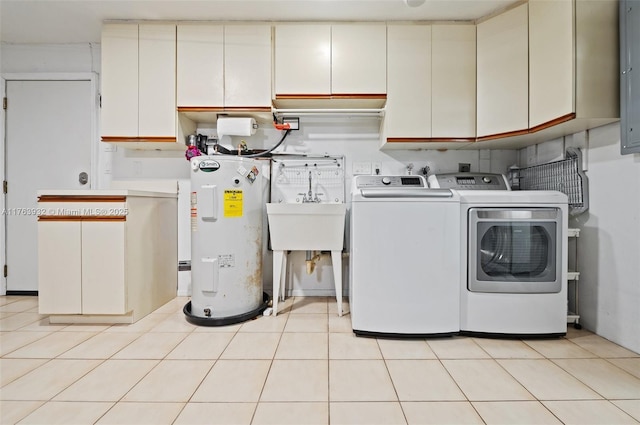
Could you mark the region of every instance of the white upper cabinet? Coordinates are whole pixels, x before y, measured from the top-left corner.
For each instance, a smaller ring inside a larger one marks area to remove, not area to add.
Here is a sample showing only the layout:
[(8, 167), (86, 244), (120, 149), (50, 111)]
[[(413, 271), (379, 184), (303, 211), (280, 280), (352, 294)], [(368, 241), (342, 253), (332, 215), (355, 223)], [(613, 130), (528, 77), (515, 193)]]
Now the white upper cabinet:
[(138, 137), (138, 26), (129, 24), (105, 24), (102, 31), (101, 50), (102, 59), (101, 64), (101, 131), (103, 136), (116, 137)]
[(176, 46), (176, 26), (169, 24), (106, 24), (103, 29), (102, 38), (102, 57), (101, 94), (102, 98), (101, 125), (102, 136), (105, 141), (151, 141), (175, 142), (176, 132), (175, 92), (176, 80), (175, 62)]
[(530, 127), (532, 128), (571, 113), (575, 112), (574, 77), (574, 34), (573, 1), (566, 1), (532, 0), (529, 4), (529, 83)]
[(413, 148), (418, 145), (429, 148), (458, 148), (475, 140), (476, 118), (476, 25), (398, 25), (387, 26), (387, 99), (384, 125), (385, 149)]
[(175, 137), (176, 131), (176, 26), (171, 24), (163, 25), (150, 24), (146, 25), (140, 24), (139, 29), (139, 130), (139, 137)]
[(179, 24), (177, 30), (177, 107), (222, 107), (224, 103), (224, 82), (223, 78), (224, 50), (224, 26), (218, 25)]
[(310, 24), (308, 25), (279, 25), (275, 27), (275, 95), (295, 95), (299, 94), (314, 95), (329, 95), (331, 91), (331, 25), (320, 25)]
[(332, 26), (331, 41), (331, 60), (332, 82), (331, 89), (333, 94), (383, 94), (387, 92), (386, 85), (387, 80), (386, 73), (387, 56), (386, 47), (386, 25), (382, 24), (366, 25), (355, 25), (345, 24)]
[(224, 103), (225, 107), (271, 107), (271, 51), (271, 25), (227, 25), (224, 29)]
[(177, 27), (177, 107), (183, 108), (207, 109), (205, 108), (234, 108), (271, 107), (271, 25), (224, 25), (182, 24)]
[[(588, 128), (596, 123), (600, 125), (619, 118), (616, 60), (619, 54), (616, 49), (617, 39), (617, 2), (613, 0), (589, 1), (529, 0), (530, 93), (530, 128), (534, 130), (577, 118), (571, 129), (577, 131)], [(579, 124), (582, 118), (592, 120), (590, 124)]]
[(527, 131), (529, 114), (528, 109), (529, 102), (528, 89), (528, 56), (527, 3), (477, 24), (477, 137), (490, 136)]
[(295, 95), (301, 97), (340, 95), (365, 95), (386, 93), (386, 24), (351, 24), (323, 25), (319, 24), (291, 25), (284, 24), (275, 26), (275, 96), (285, 95)]
[(428, 25), (389, 25), (387, 29), (387, 51), (388, 55), (387, 78), (387, 96), (386, 111), (384, 123), (384, 133), (386, 138), (427, 138), (431, 136), (432, 95), (431, 78), (432, 59), (431, 48), (431, 35), (432, 27)]
[(432, 138), (475, 138), (476, 134), (476, 30), (475, 25), (432, 25), (432, 86), (431, 90), (432, 100)]

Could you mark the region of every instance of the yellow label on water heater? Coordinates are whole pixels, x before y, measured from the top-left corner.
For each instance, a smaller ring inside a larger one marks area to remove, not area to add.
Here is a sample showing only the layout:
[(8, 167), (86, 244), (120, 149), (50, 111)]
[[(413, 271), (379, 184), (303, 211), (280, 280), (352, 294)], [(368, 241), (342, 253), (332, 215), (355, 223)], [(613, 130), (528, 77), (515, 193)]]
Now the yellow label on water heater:
[(224, 213), (224, 217), (242, 217), (243, 213), (243, 190), (224, 190), (224, 205), (223, 209)]

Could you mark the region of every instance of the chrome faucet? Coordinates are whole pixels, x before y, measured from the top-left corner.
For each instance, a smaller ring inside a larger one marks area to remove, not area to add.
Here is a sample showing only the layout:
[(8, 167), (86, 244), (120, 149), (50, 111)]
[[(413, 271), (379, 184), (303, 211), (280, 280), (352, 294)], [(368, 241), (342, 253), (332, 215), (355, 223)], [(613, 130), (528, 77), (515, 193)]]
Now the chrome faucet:
[(317, 194), (314, 196), (312, 190), (312, 171), (309, 171), (309, 187), (308, 191), (303, 197), (303, 203), (319, 203), (320, 201)]

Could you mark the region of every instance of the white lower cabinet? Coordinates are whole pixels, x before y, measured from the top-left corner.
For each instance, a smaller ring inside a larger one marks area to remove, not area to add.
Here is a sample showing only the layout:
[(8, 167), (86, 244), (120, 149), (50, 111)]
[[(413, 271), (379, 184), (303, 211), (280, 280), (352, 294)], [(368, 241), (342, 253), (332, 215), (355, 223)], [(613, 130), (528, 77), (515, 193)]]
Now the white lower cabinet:
[(125, 222), (107, 222), (97, 217), (95, 219), (78, 217), (77, 220), (66, 219), (62, 222), (55, 219), (38, 222), (39, 253), (39, 302), (40, 312), (44, 314), (82, 314), (88, 312), (92, 314), (125, 314), (127, 310), (125, 291), (125, 275), (124, 271), (125, 257)]
[(66, 191), (84, 194), (39, 194), (39, 209), (44, 212), (38, 219), (38, 272), (39, 314), (49, 314), (51, 323), (133, 323), (175, 297), (177, 285), (177, 200), (174, 194), (161, 194), (138, 196), (121, 195), (131, 191), (120, 191), (116, 194), (94, 194), (101, 191)]
[(38, 223), (38, 279), (39, 313), (44, 314), (82, 314), (82, 276), (81, 222), (67, 221), (53, 222), (42, 221)]
[(127, 258), (125, 234), (126, 230), (126, 221), (116, 222), (83, 221), (81, 242), (82, 254), (82, 310), (97, 314), (126, 314), (128, 305), (125, 290), (126, 281), (125, 266)]

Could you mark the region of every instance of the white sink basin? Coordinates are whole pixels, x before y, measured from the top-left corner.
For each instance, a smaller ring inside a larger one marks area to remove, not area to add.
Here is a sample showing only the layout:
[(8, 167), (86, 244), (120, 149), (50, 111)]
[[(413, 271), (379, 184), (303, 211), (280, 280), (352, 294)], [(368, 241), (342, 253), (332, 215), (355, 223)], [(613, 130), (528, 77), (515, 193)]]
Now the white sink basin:
[(271, 244), (272, 250), (315, 250), (334, 251), (343, 249), (346, 205), (342, 204), (322, 203), (267, 203), (267, 210)]

